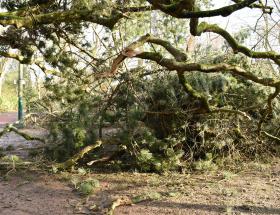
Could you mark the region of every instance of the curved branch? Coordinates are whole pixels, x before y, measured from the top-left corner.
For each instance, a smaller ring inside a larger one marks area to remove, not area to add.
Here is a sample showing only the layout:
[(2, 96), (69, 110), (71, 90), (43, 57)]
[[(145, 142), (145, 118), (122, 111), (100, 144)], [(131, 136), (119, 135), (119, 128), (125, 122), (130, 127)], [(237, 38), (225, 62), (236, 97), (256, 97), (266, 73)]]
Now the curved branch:
[(176, 60), (181, 62), (187, 60), (187, 56), (185, 52), (176, 48), (170, 43), (167, 41), (157, 38), (154, 37), (149, 34), (146, 34), (138, 39), (138, 40), (132, 43), (128, 46), (119, 54), (117, 58), (115, 58), (113, 62), (110, 70), (104, 73), (98, 75), (95, 77), (110, 77), (114, 75), (117, 71), (122, 62), (128, 57), (134, 57), (142, 52), (139, 50), (138, 49), (143, 46), (146, 42), (149, 42), (155, 44), (160, 45), (168, 51)]
[(180, 82), (183, 87), (185, 92), (189, 95), (195, 99), (199, 100), (201, 103), (200, 113), (207, 113), (224, 112), (238, 114), (250, 119), (250, 117), (245, 113), (241, 111), (237, 110), (223, 109), (211, 107), (208, 101), (208, 98), (194, 89), (191, 85), (187, 83), (184, 74), (185, 71), (199, 71), (207, 73), (214, 72), (222, 72), (226, 70), (232, 71), (233, 75), (238, 75), (261, 84), (271, 86), (275, 86), (279, 83), (277, 81), (269, 79), (261, 79), (253, 75), (238, 67), (226, 64), (208, 65), (204, 64), (200, 64), (186, 63), (186, 54), (182, 51), (174, 47), (168, 42), (151, 36), (147, 34), (127, 47), (114, 61), (115, 65), (112, 66), (112, 70), (115, 74), (116, 70), (122, 62), (128, 56), (123, 53), (127, 53), (128, 50), (133, 52), (133, 50), (140, 47), (146, 42), (154, 43), (155, 44), (160, 45), (166, 49), (170, 54), (174, 56), (175, 60), (164, 58), (158, 53), (145, 52), (135, 55), (130, 56), (131, 58), (135, 56), (139, 58), (152, 60), (163, 66), (168, 68), (170, 70), (176, 70)]
[[(254, 3), (249, 6), (251, 8), (255, 8), (260, 9), (265, 13), (271, 14), (272, 13), (274, 8), (270, 6), (266, 5), (265, 5), (260, 2), (261, 3)], [(231, 0), (236, 3), (239, 3), (243, 0)]]
[(240, 67), (224, 63), (216, 64), (205, 64), (193, 63), (179, 62), (175, 60), (162, 57), (161, 55), (157, 53), (148, 52), (144, 52), (136, 56), (137, 57), (142, 59), (146, 59), (154, 61), (160, 65), (165, 67), (169, 70), (175, 70), (183, 73), (184, 72), (199, 71), (204, 73), (225, 72), (229, 72), (233, 75), (236, 76), (240, 76), (247, 79), (260, 84), (264, 86), (277, 87), (279, 86), (280, 82), (280, 80), (276, 80), (271, 78), (260, 78), (251, 73), (248, 72)]
[(177, 73), (179, 80), (180, 84), (182, 85), (185, 92), (190, 96), (195, 99), (199, 100), (201, 102), (201, 106), (203, 106), (199, 109), (200, 113), (203, 112), (201, 113), (207, 112), (207, 113), (211, 112), (211, 108), (209, 103), (207, 97), (200, 93), (191, 86), (187, 81), (184, 75), (184, 73), (177, 72)]
[(230, 33), (225, 30), (214, 24), (209, 24), (205, 22), (201, 22), (198, 26), (196, 30), (196, 34), (193, 36), (200, 36), (202, 33), (207, 32), (212, 32), (218, 34), (224, 38), (228, 43), (233, 50), (234, 54), (239, 52), (244, 54), (249, 57), (254, 58), (270, 59), (274, 61), (276, 64), (280, 65), (280, 54), (277, 53), (273, 51), (259, 52), (253, 51), (246, 47), (242, 45), (238, 44), (238, 42), (232, 37)]
[[(198, 71), (206, 73), (221, 72), (229, 72), (233, 75), (242, 77), (264, 86), (277, 87), (280, 85), (280, 81), (272, 78), (260, 78), (249, 72), (237, 66), (224, 63), (216, 64), (208, 64), (190, 63), (184, 62), (186, 57), (184, 52), (172, 46), (169, 42), (153, 37), (148, 34), (141, 37), (136, 41), (132, 43), (123, 50), (118, 57), (114, 60), (110, 71), (105, 73), (101, 74), (101, 77), (105, 77), (114, 75), (122, 62), (128, 57), (135, 57), (154, 61), (155, 62), (171, 71), (171, 70), (175, 70), (179, 72), (185, 72)], [(154, 43), (160, 45), (166, 49), (175, 59), (164, 58), (161, 54), (152, 52), (139, 52), (137, 49), (145, 44), (147, 42)]]
[(261, 131), (261, 135), (262, 134), (274, 141), (278, 142), (279, 144), (280, 142), (280, 138), (268, 133), (269, 132), (263, 131)]
[(147, 43), (148, 42), (159, 45), (163, 47), (178, 61), (185, 61), (187, 60), (187, 56), (186, 53), (174, 47), (170, 42), (157, 38), (151, 36), (147, 39)]
[(275, 87), (275, 91), (271, 94), (268, 97), (267, 102), (267, 106), (262, 115), (261, 119), (259, 121), (258, 126), (258, 130), (256, 131), (261, 132), (263, 123), (267, 120), (268, 116), (272, 115), (273, 113), (273, 101), (280, 93), (280, 84), (279, 84)]
[(161, 0), (147, 0), (148, 2), (156, 8), (168, 14), (177, 18), (199, 18), (208, 17), (221, 16), (225, 17), (230, 15), (234, 12), (249, 6), (258, 0), (245, 0), (241, 2), (231, 5), (223, 7), (216, 9), (204, 11), (190, 11), (182, 10), (182, 3), (189, 2), (185, 0), (178, 1), (175, 3), (169, 5), (163, 4)]

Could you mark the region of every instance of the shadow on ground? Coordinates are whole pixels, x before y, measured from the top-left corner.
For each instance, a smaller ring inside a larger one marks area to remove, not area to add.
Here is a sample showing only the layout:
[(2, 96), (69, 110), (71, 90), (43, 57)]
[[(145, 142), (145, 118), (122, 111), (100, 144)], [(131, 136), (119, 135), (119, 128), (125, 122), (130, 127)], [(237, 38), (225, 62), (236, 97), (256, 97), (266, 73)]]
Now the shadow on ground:
[(236, 206), (213, 205), (209, 204), (196, 204), (167, 202), (151, 202), (153, 203), (149, 204), (150, 206), (162, 208), (170, 208), (175, 209), (173, 208), (180, 209), (189, 209), (197, 211), (214, 212), (218, 213), (233, 212), (245, 213), (254, 214), (280, 214), (280, 209), (278, 208), (274, 208), (262, 207), (246, 205)]

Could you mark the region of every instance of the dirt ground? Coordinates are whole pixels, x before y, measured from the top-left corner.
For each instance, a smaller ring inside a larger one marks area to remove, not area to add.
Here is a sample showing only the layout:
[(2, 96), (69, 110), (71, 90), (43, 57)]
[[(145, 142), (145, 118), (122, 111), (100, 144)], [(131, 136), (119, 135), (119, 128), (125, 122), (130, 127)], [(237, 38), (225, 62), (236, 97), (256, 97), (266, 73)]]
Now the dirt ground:
[[(217, 172), (198, 174), (174, 174), (164, 175), (132, 173), (92, 173), (82, 174), (65, 172), (57, 174), (51, 174), (44, 171), (18, 171), (10, 173), (8, 177), (2, 176), (0, 180), (0, 215), (55, 214), (103, 214), (113, 201), (119, 198), (130, 198), (138, 196), (159, 194), (156, 200), (144, 201), (138, 204), (121, 206), (116, 209), (114, 214), (120, 215), (127, 214), (133, 215), (156, 214), (280, 214), (280, 170), (279, 166), (280, 162), (276, 160), (272, 165), (266, 166), (258, 164), (250, 164), (250, 170), (243, 171), (235, 174), (227, 172)], [(75, 178), (84, 179), (88, 177), (98, 179), (101, 186), (95, 190), (92, 194), (86, 197), (79, 194), (74, 188), (73, 182)]]
[(71, 214), (75, 214), (73, 210), (72, 204), (76, 204), (80, 201), (78, 196), (73, 194), (70, 187), (66, 186), (60, 182), (52, 179), (52, 177), (45, 174), (26, 173), (22, 172), (20, 174), (18, 173), (12, 175), (7, 178), (0, 180), (0, 215), (40, 215)]
[[(24, 169), (11, 165), (4, 171), (0, 171), (0, 215), (41, 215), (104, 214), (116, 199), (128, 199), (144, 197), (148, 200), (132, 205), (125, 205), (116, 208), (114, 214), (121, 215), (127, 214), (131, 215), (190, 214), (280, 214), (280, 158), (275, 158), (270, 164), (252, 163), (246, 164), (240, 171), (235, 173), (223, 170), (213, 172), (157, 175), (159, 174), (145, 174), (134, 172), (124, 172), (108, 173), (77, 171), (72, 173), (64, 172), (54, 174), (48, 169), (44, 170), (33, 164)], [(26, 141), (13, 132), (0, 138), (0, 147), (14, 145), (14, 151), (8, 151), (7, 155), (16, 154), (26, 161), (30, 161), (27, 155), (28, 149), (36, 147), (41, 144), (35, 141)], [(94, 178), (100, 182), (100, 186), (90, 195), (84, 196), (79, 193), (75, 187), (77, 181), (87, 180), (89, 178)], [(34, 135), (42, 135), (42, 130), (24, 130)], [(32, 162), (36, 163), (45, 164), (40, 158), (33, 158)]]

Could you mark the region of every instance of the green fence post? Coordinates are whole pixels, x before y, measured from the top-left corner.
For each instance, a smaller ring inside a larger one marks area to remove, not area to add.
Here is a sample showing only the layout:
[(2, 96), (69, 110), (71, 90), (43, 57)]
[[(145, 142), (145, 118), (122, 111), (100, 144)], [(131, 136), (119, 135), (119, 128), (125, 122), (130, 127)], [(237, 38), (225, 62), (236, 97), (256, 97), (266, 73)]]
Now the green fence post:
[(18, 82), (18, 117), (19, 125), (22, 126), (23, 126), (24, 123), (23, 118), (23, 88), (24, 81), (23, 78), (23, 65), (21, 64), (19, 64)]

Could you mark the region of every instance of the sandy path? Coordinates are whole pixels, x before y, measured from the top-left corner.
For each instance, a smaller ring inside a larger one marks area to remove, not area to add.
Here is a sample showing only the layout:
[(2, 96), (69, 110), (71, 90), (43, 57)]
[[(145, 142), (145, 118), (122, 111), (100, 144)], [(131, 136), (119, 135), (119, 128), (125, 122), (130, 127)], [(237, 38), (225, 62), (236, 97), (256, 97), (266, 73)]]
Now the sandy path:
[(43, 174), (41, 176), (31, 173), (27, 173), (29, 174), (19, 176), (15, 176), (10, 177), (7, 181), (0, 180), (0, 215), (54, 215), (75, 214), (73, 205), (74, 207), (79, 202), (79, 198), (71, 192), (71, 189), (60, 182), (56, 180), (50, 180), (53, 178), (51, 176), (47, 176)]
[[(7, 174), (7, 171), (0, 171), (0, 215), (54, 215), (79, 214), (74, 211), (77, 211), (76, 205), (78, 205), (81, 200), (79, 196), (72, 192), (72, 188), (66, 184), (61, 182), (54, 177), (45, 172), (38, 173), (38, 171), (20, 170), (16, 170)], [(37, 141), (26, 141), (24, 138), (13, 132), (11, 132), (4, 135), (0, 138), (0, 147), (5, 149), (12, 146), (12, 150), (3, 152), (7, 155), (16, 155), (25, 160), (28, 158), (28, 150), (42, 145), (42, 143)], [(21, 130), (33, 136), (39, 136), (46, 135), (45, 130), (23, 129)]]

